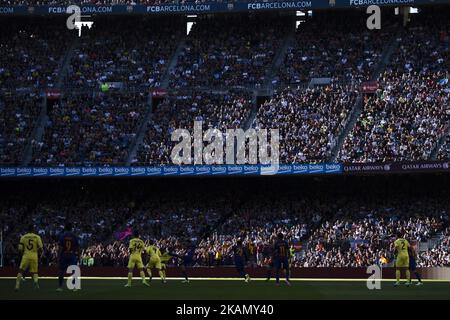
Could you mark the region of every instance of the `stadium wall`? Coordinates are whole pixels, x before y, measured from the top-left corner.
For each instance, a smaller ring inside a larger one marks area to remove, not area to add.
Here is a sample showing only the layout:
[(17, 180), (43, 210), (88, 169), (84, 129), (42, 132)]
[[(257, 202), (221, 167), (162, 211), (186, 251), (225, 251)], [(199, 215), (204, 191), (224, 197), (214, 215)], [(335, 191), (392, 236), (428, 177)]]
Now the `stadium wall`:
[[(261, 0), (252, 2), (244, 1), (226, 2), (206, 1), (199, 4), (180, 4), (172, 3), (156, 5), (80, 5), (81, 14), (145, 14), (149, 15), (172, 14), (202, 14), (221, 13), (244, 12), (285, 11), (325, 9), (339, 9), (364, 8), (371, 5), (386, 6), (401, 6), (405, 5), (410, 6), (427, 5), (448, 4), (450, 0), (313, 0), (289, 0), (285, 1), (279, 0), (265, 1)], [(14, 5), (0, 5), (0, 15), (67, 15), (67, 6), (61, 5), (50, 6), (42, 5), (32, 6)]]
[[(366, 271), (366, 268), (319, 268), (291, 268), (291, 277), (296, 278), (337, 279), (364, 279), (370, 276)], [(189, 276), (193, 278), (199, 277), (206, 278), (236, 278), (238, 275), (234, 267), (193, 267), (188, 270)], [(81, 267), (81, 276), (90, 277), (125, 277), (128, 271), (126, 267)], [(435, 267), (431, 268), (418, 268), (424, 279), (445, 280), (450, 280), (450, 267)], [(262, 266), (257, 268), (247, 268), (246, 271), (254, 278), (265, 278), (268, 270)], [(39, 275), (45, 277), (55, 276), (59, 273), (57, 267), (42, 267), (39, 271)], [(15, 277), (17, 273), (17, 268), (13, 267), (5, 267), (0, 269), (0, 277)], [(182, 277), (181, 269), (177, 267), (169, 267), (167, 270), (167, 277)], [(395, 268), (383, 268), (382, 277), (388, 279), (395, 279)], [(139, 276), (136, 270), (134, 276)]]

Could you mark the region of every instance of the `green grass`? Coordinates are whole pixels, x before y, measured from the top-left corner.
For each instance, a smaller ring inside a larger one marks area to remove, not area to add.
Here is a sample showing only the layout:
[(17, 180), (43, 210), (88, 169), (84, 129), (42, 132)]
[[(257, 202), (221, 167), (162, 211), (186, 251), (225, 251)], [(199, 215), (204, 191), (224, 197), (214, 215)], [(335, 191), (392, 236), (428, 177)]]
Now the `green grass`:
[(225, 300), (238, 299), (349, 299), (450, 299), (450, 282), (425, 282), (424, 286), (418, 287), (414, 286), (408, 287), (393, 287), (393, 281), (383, 281), (381, 290), (368, 290), (365, 281), (335, 281), (331, 280), (324, 281), (302, 280), (292, 282), (292, 287), (287, 287), (283, 282), (280, 287), (276, 287), (273, 281), (267, 283), (263, 281), (255, 280), (247, 284), (240, 280), (193, 280), (188, 284), (181, 283), (180, 279), (170, 279), (165, 285), (155, 278), (149, 287), (144, 287), (139, 280), (133, 280), (133, 288), (124, 288), (125, 279), (82, 279), (81, 290), (73, 292), (66, 289), (62, 292), (56, 292), (57, 279), (40, 279), (40, 290), (34, 290), (30, 279), (24, 282), (20, 291), (13, 291), (15, 279), (0, 279), (0, 300), (15, 299), (147, 299), (155, 300), (162, 299), (221, 299)]

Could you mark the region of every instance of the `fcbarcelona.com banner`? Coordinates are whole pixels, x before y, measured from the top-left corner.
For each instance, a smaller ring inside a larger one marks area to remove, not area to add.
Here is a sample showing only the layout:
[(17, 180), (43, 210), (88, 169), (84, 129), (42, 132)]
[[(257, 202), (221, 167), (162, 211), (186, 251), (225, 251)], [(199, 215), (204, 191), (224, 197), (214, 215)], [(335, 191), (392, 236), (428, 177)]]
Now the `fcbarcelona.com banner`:
[[(265, 1), (244, 1), (216, 2), (212, 1), (199, 4), (194, 3), (178, 4), (144, 5), (80, 5), (82, 14), (192, 14), (211, 13), (232, 12), (255, 11), (280, 10), (305, 10), (335, 8), (343, 8), (366, 7), (372, 5), (385, 6), (439, 4), (450, 3), (450, 0), (302, 0), (284, 1), (269, 0)], [(0, 4), (0, 15), (57, 15), (66, 14), (66, 6), (9, 6)], [(76, 4), (77, 0), (72, 3)]]
[(131, 167), (26, 167), (22, 168), (16, 167), (0, 167), (0, 177), (121, 177), (119, 176), (130, 177), (163, 176), (221, 176), (244, 175), (262, 175), (270, 173), (278, 175), (301, 174), (340, 174), (344, 171), (342, 164), (294, 164), (290, 165), (279, 165), (278, 168), (270, 167), (266, 165), (195, 165), (175, 166)]

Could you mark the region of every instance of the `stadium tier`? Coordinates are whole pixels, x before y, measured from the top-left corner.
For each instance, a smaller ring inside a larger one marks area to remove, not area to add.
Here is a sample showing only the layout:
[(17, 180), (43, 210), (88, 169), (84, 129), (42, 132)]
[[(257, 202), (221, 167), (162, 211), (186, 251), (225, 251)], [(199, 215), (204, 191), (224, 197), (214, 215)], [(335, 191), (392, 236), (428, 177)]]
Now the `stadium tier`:
[(252, 109), (251, 95), (245, 92), (238, 92), (231, 91), (227, 93), (214, 93), (196, 90), (183, 93), (181, 92), (165, 98), (158, 106), (149, 120), (148, 127), (144, 140), (137, 154), (137, 159), (132, 160), (133, 164), (172, 164), (171, 151), (175, 144), (166, 133), (170, 133), (179, 128), (185, 128), (192, 132), (194, 121), (203, 121), (203, 129), (216, 128), (223, 132), (225, 129), (241, 128), (245, 123), (249, 116)]
[(311, 89), (294, 90), (289, 88), (275, 94), (273, 98), (259, 107), (255, 123), (255, 128), (268, 128), (273, 127), (280, 128), (282, 136), (280, 150), (280, 163), (309, 163), (326, 162), (331, 156), (331, 151), (335, 147), (338, 136), (344, 127), (356, 99), (357, 93), (355, 88), (335, 83), (334, 84)]
[(74, 96), (68, 95), (58, 103), (52, 106), (52, 110), (48, 112), (48, 117), (45, 127), (45, 131), (42, 141), (33, 141), (33, 165), (47, 165), (60, 166), (65, 164), (82, 165), (88, 165), (96, 163), (112, 164), (117, 163), (123, 163), (127, 156), (129, 144), (136, 139), (136, 132), (146, 111), (146, 96), (140, 93), (114, 93), (107, 94), (100, 93), (96, 96), (79, 94)]
[[(266, 266), (271, 255), (270, 247), (279, 232), (283, 232), (295, 252), (291, 265), (297, 267), (365, 267), (383, 260), (386, 266), (393, 265), (392, 243), (398, 231), (403, 232), (419, 253), (418, 264), (426, 267), (449, 266), (448, 229), (450, 221), (449, 212), (448, 184), (443, 177), (425, 178), (415, 177), (398, 180), (390, 176), (361, 181), (358, 177), (312, 179), (305, 177), (299, 185), (298, 180), (258, 180), (241, 178), (230, 181), (229, 178), (180, 180), (175, 186), (169, 180), (110, 180), (85, 182), (77, 180), (63, 182), (64, 188), (57, 182), (36, 181), (25, 188), (17, 182), (5, 185), (5, 194), (0, 203), (0, 221), (4, 227), (5, 251), (5, 266), (17, 265), (17, 240), (26, 226), (21, 220), (35, 224), (44, 244), (43, 265), (55, 265), (57, 261), (57, 237), (66, 221), (71, 221), (81, 244), (80, 264), (95, 266), (126, 266), (129, 257), (128, 242), (133, 231), (138, 231), (145, 242), (154, 239), (162, 252), (169, 251), (182, 256), (188, 249), (186, 241), (196, 244), (193, 266), (221, 266), (234, 264), (232, 247), (241, 239), (248, 253), (249, 267)], [(23, 202), (24, 193), (28, 194), (27, 203)], [(420, 187), (408, 188), (420, 182)], [(41, 189), (41, 193), (31, 192)]]
[[(280, 129), (280, 164), (341, 162), (354, 163), (448, 160), (444, 145), (448, 129), (450, 91), (448, 86), (449, 54), (449, 28), (447, 7), (436, 10), (425, 7), (416, 14), (411, 14), (406, 24), (390, 10), (386, 12), (383, 29), (372, 31), (364, 27), (365, 15), (358, 11), (327, 11), (301, 16), (279, 14), (200, 16), (196, 18), (168, 17), (97, 17), (94, 28), (79, 38), (62, 25), (63, 20), (5, 18), (0, 21), (4, 27), (0, 74), (0, 105), (5, 114), (15, 115), (19, 124), (9, 123), (1, 128), (2, 164), (27, 166), (154, 165), (171, 163), (171, 133), (178, 128), (192, 129), (194, 120), (203, 120), (205, 129)], [(36, 94), (46, 96), (38, 104)], [(34, 111), (28, 110), (30, 101), (34, 101)], [(18, 138), (12, 142), (11, 130)], [(186, 21), (191, 28), (186, 36)], [(376, 87), (365, 89), (368, 83)]]

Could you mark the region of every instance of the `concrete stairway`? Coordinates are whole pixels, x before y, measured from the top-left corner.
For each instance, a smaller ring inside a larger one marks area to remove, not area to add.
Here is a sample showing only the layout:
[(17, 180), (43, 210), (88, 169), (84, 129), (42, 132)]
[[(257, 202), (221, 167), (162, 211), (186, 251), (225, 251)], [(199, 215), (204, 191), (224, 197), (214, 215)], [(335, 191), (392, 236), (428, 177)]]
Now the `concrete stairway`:
[(178, 58), (185, 47), (186, 43), (186, 41), (185, 37), (180, 37), (177, 48), (176, 49), (169, 62), (167, 70), (161, 81), (161, 83), (160, 87), (164, 89), (167, 89), (169, 85), (170, 76), (172, 71), (173, 71), (177, 64), (178, 60)]
[(151, 119), (152, 113), (152, 95), (153, 94), (149, 93), (147, 99), (147, 110), (145, 114), (143, 119), (141, 121), (138, 131), (134, 140), (129, 146), (127, 159), (125, 159), (127, 167), (128, 166), (130, 166), (132, 162), (136, 157), (139, 146), (141, 145), (145, 136), (148, 126), (149, 120)]
[(41, 103), (41, 108), (37, 119), (34, 127), (26, 145), (23, 152), (22, 161), (21, 166), (28, 166), (32, 160), (33, 148), (34, 143), (42, 140), (45, 124), (47, 120), (47, 100), (45, 94)]
[(291, 33), (286, 34), (282, 42), (282, 45), (277, 52), (274, 57), (272, 64), (268, 70), (266, 74), (266, 80), (259, 95), (263, 95), (270, 96), (273, 94), (273, 86), (272, 82), (277, 77), (278, 71), (280, 67), (284, 61), (285, 57), (290, 46), (293, 45), (295, 34), (293, 29)]
[[(350, 133), (357, 121), (362, 112), (363, 104), (363, 95), (359, 93), (357, 98), (347, 121), (338, 137), (335, 145), (332, 149), (330, 155), (327, 160), (330, 162), (335, 162), (337, 158), (340, 149), (341, 149), (346, 137)], [(398, 46), (397, 38), (399, 34), (395, 34), (391, 39), (388, 45), (383, 52), (381, 56), (380, 60), (375, 68), (373, 73), (370, 80), (377, 80), (380, 75), (382, 74), (390, 60), (393, 53), (394, 53)]]
[(447, 141), (447, 137), (449, 136), (450, 132), (450, 125), (448, 122), (447, 124), (447, 128), (444, 135), (437, 141), (433, 149), (430, 154), (430, 160), (436, 160), (438, 153), (440, 149)]
[[(28, 166), (32, 160), (33, 152), (33, 145), (37, 142), (41, 142), (44, 132), (46, 124), (48, 120), (47, 111), (47, 100), (45, 94), (41, 105), (41, 109), (37, 120), (36, 121), (35, 126), (25, 147), (23, 153), (22, 161), (21, 166)], [(64, 80), (66, 76), (70, 63), (76, 47), (79, 45), (79, 40), (76, 38), (70, 45), (65, 54), (60, 60), (59, 63), (60, 66), (58, 76), (56, 83), (55, 88), (61, 91), (64, 85)]]

